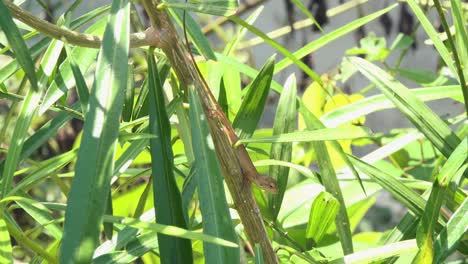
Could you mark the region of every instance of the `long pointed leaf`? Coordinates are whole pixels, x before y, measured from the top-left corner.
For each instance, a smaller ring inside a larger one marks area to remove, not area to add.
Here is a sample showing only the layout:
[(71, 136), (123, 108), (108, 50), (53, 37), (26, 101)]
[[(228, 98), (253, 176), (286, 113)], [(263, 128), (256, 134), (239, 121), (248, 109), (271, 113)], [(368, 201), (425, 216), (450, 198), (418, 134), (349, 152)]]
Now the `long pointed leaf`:
[[(341, 37), (353, 31), (386, 13), (395, 8), (398, 4), (393, 5), (366, 16), (355, 20), (350, 23), (331, 32), (308, 44), (303, 47), (297, 51), (293, 53), (293, 56), (298, 59), (300, 59), (324, 46)], [(276, 64), (276, 68), (275, 73), (280, 72), (294, 62), (290, 57), (287, 57), (282, 60)]]
[[(297, 114), (296, 107), (297, 104), (296, 99), (296, 93), (297, 89), (296, 84), (296, 80), (294, 75), (290, 75), (285, 84), (285, 88), (283, 91), (279, 100), (278, 107), (275, 115), (275, 119), (273, 129), (273, 135), (292, 132), (296, 126), (296, 118)], [(288, 181), (289, 167), (279, 166), (271, 166), (269, 170), (269, 176), (275, 179), (277, 182), (278, 193), (274, 194), (268, 194), (268, 204), (269, 210), (272, 214), (272, 220), (275, 222), (281, 207)], [(271, 145), (270, 155), (270, 159), (274, 159), (283, 161), (290, 162), (292, 158), (292, 143), (275, 143)]]
[(92, 257), (98, 241), (100, 228), (110, 188), (110, 182), (113, 171), (114, 155), (114, 150), (118, 135), (120, 115), (123, 103), (124, 91), (127, 81), (127, 60), (129, 49), (129, 16), (130, 6), (128, 1), (119, 1), (115, 0), (112, 4), (111, 11), (98, 58), (95, 83), (89, 98), (89, 107), (85, 120), (84, 129), (73, 181), (69, 197), (67, 210), (65, 215), (64, 236), (60, 256), (61, 263), (89, 263)]
[(249, 86), (248, 91), (243, 100), (238, 113), (235, 118), (232, 126), (236, 129), (240, 138), (247, 138), (251, 136), (255, 130), (259, 122), (266, 103), (271, 81), (273, 77), (275, 55), (274, 57), (269, 58), (258, 74)]
[[(339, 209), (338, 214), (335, 220), (336, 227), (344, 254), (349, 254), (354, 252), (353, 245), (350, 221), (346, 209), (346, 205), (338, 181), (335, 171), (331, 162), (325, 142), (318, 141), (311, 143), (319, 160), (318, 158), (318, 164), (323, 181), (324, 186), (326, 191), (334, 196), (339, 202)], [(302, 114), (308, 130), (312, 130), (308, 132), (315, 132), (318, 126), (317, 121), (313, 115), (304, 107), (301, 112)]]
[(10, 235), (7, 229), (7, 227), (4, 219), (0, 219), (0, 262), (3, 263), (13, 263), (13, 259)]
[[(158, 223), (182, 227), (185, 228), (186, 224), (183, 212), (180, 192), (175, 181), (173, 157), (171, 138), (171, 128), (164, 101), (164, 94), (162, 85), (152, 50), (150, 50), (148, 57), (149, 83), (149, 102), (150, 132), (158, 138), (150, 138), (153, 182), (153, 190), (156, 218)], [(162, 262), (167, 263), (192, 263), (192, 253), (190, 241), (188, 240), (158, 234), (159, 247)]]
[(33, 89), (36, 91), (39, 89), (35, 70), (33, 61), (32, 60), (30, 52), (23, 39), (19, 30), (14, 22), (9, 10), (3, 1), (0, 1), (0, 26), (5, 34), (7, 38), (11, 48), (15, 53), (18, 62), (24, 70), (27, 77), (29, 79)]
[[(195, 175), (197, 183), (201, 210), (203, 219), (203, 229), (204, 233), (231, 241), (238, 242), (230, 216), (223, 184), (222, 173), (218, 163), (217, 158), (212, 145), (209, 127), (197, 94), (193, 88), (190, 93), (190, 112), (192, 132), (192, 140), (195, 154)], [(234, 248), (228, 248), (208, 243), (204, 243), (203, 247), (207, 263), (239, 263), (240, 259), (239, 250)]]
[(392, 101), (395, 105), (433, 144), (444, 156), (449, 157), (452, 152), (461, 141), (451, 130), (429, 107), (422, 102), (413, 94), (409, 92), (408, 88), (393, 77), (375, 65), (361, 58), (353, 57), (350, 60), (360, 72), (368, 78), (388, 99)]

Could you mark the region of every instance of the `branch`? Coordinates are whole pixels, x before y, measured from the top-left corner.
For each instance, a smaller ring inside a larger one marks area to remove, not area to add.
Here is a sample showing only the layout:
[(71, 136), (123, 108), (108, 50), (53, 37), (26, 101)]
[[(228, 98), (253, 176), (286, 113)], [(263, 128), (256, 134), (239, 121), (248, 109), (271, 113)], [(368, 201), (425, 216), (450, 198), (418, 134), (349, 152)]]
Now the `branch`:
[(272, 247), (264, 225), (260, 211), (249, 187), (245, 185), (244, 176), (243, 171), (238, 161), (236, 150), (232, 145), (227, 135), (223, 132), (225, 124), (208, 111), (217, 107), (217, 102), (210, 100), (209, 95), (205, 90), (201, 79), (193, 63), (188, 56), (188, 52), (183, 44), (181, 44), (179, 37), (169, 17), (165, 11), (157, 11), (155, 4), (150, 0), (142, 0), (142, 4), (148, 15), (152, 25), (151, 29), (154, 39), (159, 39), (160, 41), (157, 47), (163, 50), (171, 64), (182, 86), (188, 87), (193, 84), (195, 89), (190, 92), (197, 92), (206, 115), (215, 147), (218, 160), (231, 195), (248, 237), (252, 244), (258, 244), (261, 246), (265, 263), (278, 263), (278, 260)]
[[(102, 38), (94, 35), (81, 33), (64, 28), (58, 26), (36, 17), (32, 14), (9, 1), (4, 1), (5, 4), (9, 9), (13, 17), (42, 33), (52, 38), (61, 40), (77, 46), (93, 48), (99, 48), (102, 42)], [(130, 46), (133, 48), (144, 46), (156, 45), (153, 38), (146, 31), (131, 34), (130, 39)]]

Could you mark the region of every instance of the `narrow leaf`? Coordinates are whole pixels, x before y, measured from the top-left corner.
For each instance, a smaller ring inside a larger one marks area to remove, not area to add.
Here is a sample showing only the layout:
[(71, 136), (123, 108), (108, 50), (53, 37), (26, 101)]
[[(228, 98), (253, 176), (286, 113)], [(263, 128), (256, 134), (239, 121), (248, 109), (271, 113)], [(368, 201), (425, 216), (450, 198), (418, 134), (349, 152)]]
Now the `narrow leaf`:
[[(202, 32), (198, 23), (194, 20), (190, 14), (186, 13), (185, 16), (186, 22), (185, 26), (186, 28), (187, 34), (189, 38), (201, 54), (208, 60), (212, 60), (216, 61), (216, 57), (206, 37)], [(169, 11), (172, 16), (181, 27), (183, 27), (183, 10), (170, 8)]]
[(354, 57), (349, 59), (360, 72), (364, 75), (392, 102), (433, 144), (444, 156), (449, 157), (452, 152), (461, 141), (444, 122), (426, 105), (422, 102), (413, 94), (409, 92), (408, 88), (393, 77), (375, 65), (360, 58)]
[(14, 22), (9, 10), (3, 1), (0, 1), (0, 26), (6, 36), (9, 43), (10, 47), (14, 52), (18, 62), (21, 66), (30, 82), (32, 87), (36, 91), (38, 91), (38, 84), (35, 70), (33, 61), (29, 50), (25, 43), (19, 30)]
[[(40, 89), (29, 89), (22, 103), (21, 109), (15, 126), (5, 162), (3, 170), (2, 181), (0, 187), (0, 197), (4, 198), (11, 188), (14, 173), (21, 160), (21, 152), (26, 138), (27, 132), (37, 108), (39, 104), (39, 102), (42, 92)], [(62, 49), (63, 42), (54, 40), (48, 48), (43, 57), (41, 62), (40, 81), (39, 87), (43, 87), (52, 73)]]
[[(296, 107), (297, 103), (296, 98), (296, 93), (297, 89), (296, 84), (296, 80), (294, 75), (290, 75), (286, 81), (285, 88), (282, 93), (279, 100), (273, 128), (273, 135), (278, 135), (294, 131), (296, 124), (296, 118), (297, 114)], [(278, 193), (274, 194), (268, 194), (268, 204), (269, 210), (272, 214), (272, 220), (275, 222), (281, 207), (288, 181), (289, 167), (279, 166), (271, 166), (269, 170), (269, 176), (275, 179), (277, 182)], [(273, 143), (270, 152), (270, 158), (287, 162), (290, 162), (292, 158), (292, 143)]]
[(202, 0), (204, 1), (190, 2), (185, 2), (185, 3), (173, 1), (167, 1), (162, 3), (159, 7), (163, 7), (161, 6), (172, 8), (176, 8), (208, 14), (220, 16), (228, 16), (232, 15), (236, 12), (238, 5), (238, 0)]
[[(196, 90), (192, 89), (190, 93), (190, 115), (192, 131), (192, 145), (196, 154), (194, 167), (196, 180), (197, 182), (200, 205), (203, 221), (203, 232), (207, 234), (237, 243), (237, 238), (230, 215), (223, 184), (222, 173), (214, 150), (209, 128), (201, 105)], [(228, 248), (204, 242), (203, 248), (205, 253), (205, 259), (211, 263), (239, 263), (240, 259), (239, 250), (234, 248)]]
[(327, 128), (310, 131), (302, 131), (277, 135), (268, 137), (243, 139), (239, 140), (236, 145), (253, 142), (258, 143), (267, 143), (302, 142), (323, 141), (328, 140), (351, 139), (362, 138), (371, 136), (368, 128), (362, 127), (350, 127), (345, 130), (341, 128)]
[[(70, 89), (75, 85), (75, 80), (71, 66), (67, 58), (61, 64), (58, 69), (58, 72), (53, 82), (49, 86), (38, 111), (39, 114), (42, 114), (46, 111)], [(92, 49), (81, 47), (75, 47), (72, 52), (72, 55), (75, 60), (75, 62), (79, 67), (82, 73), (86, 73), (90, 66), (96, 62), (96, 57), (99, 51), (98, 49)], [(102, 19), (88, 28), (85, 32), (91, 34), (102, 34), (106, 19)]]
[(12, 247), (11, 244), (10, 235), (7, 229), (7, 227), (5, 221), (2, 216), (2, 218), (0, 218), (0, 262), (3, 263), (13, 263)]
[(440, 263), (448, 257), (451, 253), (455, 251), (457, 245), (463, 237), (467, 233), (468, 229), (468, 199), (465, 199), (458, 209), (454, 213), (450, 219), (447, 224), (442, 230), (437, 237), (434, 243), (434, 263)]
[(248, 87), (248, 91), (245, 96), (239, 109), (239, 111), (233, 122), (233, 128), (235, 128), (239, 138), (249, 138), (254, 133), (263, 112), (268, 95), (273, 74), (275, 55), (274, 57), (269, 58), (256, 77)]
[(61, 248), (60, 263), (89, 263), (92, 257), (98, 241), (100, 228), (110, 188), (110, 182), (113, 171), (114, 151), (119, 129), (119, 121), (123, 103), (124, 90), (127, 82), (127, 61), (129, 49), (129, 37), (130, 33), (129, 20), (130, 7), (128, 1), (113, 1), (97, 63), (94, 86), (89, 99), (89, 107), (85, 120), (82, 139), (75, 170), (75, 175), (69, 197), (64, 226), (64, 236)]
[[(358, 118), (380, 110), (388, 109), (396, 107), (391, 100), (384, 95), (375, 95), (343, 106), (335, 109), (320, 117), (321, 121), (328, 127), (335, 127)], [(454, 98), (462, 96), (459, 85), (450, 85), (446, 86), (441, 86), (426, 88), (420, 88), (410, 89), (409, 91), (422, 101), (430, 101), (445, 98)]]
[(337, 216), (339, 209), (339, 201), (330, 194), (326, 192), (321, 192), (314, 200), (311, 207), (310, 211), (309, 220), (307, 225), (305, 238), (312, 240), (312, 247), (316, 246), (321, 240), (330, 226), (333, 224)]
[(434, 254), (433, 247), (434, 235), (434, 231), (439, 216), (439, 212), (443, 202), (444, 198), (443, 186), (440, 186), (437, 178), (432, 187), (431, 193), (426, 205), (424, 212), (421, 219), (418, 227), (416, 236), (419, 249), (417, 254), (412, 263), (416, 264), (433, 263), (433, 258)]
[[(158, 223), (186, 228), (186, 224), (183, 212), (180, 192), (175, 181), (174, 168), (174, 164), (171, 140), (171, 128), (164, 100), (164, 92), (155, 59), (151, 49), (147, 57), (148, 62), (149, 78), (148, 84), (149, 88), (149, 102), (150, 132), (158, 137), (150, 140), (152, 167), (154, 204)], [(158, 234), (159, 247), (160, 251), (161, 261), (165, 263), (192, 263), (192, 251), (190, 241), (188, 240)]]
[(406, 2), (410, 7), (413, 11), (416, 16), (424, 29), (433, 42), (435, 47), (439, 54), (451, 71), (456, 77), (457, 71), (455, 67), (454, 62), (451, 56), (449, 51), (438, 35), (438, 33), (432, 25), (431, 21), (428, 18), (424, 13), (424, 12), (421, 8), (418, 3), (413, 0), (407, 0)]
[(123, 121), (128, 122), (131, 120), (133, 112), (134, 103), (135, 91), (135, 87), (133, 69), (133, 65), (129, 63), (128, 68), (128, 79), (125, 91), (125, 95), (123, 108), (122, 117)]
[(65, 44), (65, 49), (67, 53), (67, 57), (74, 77), (77, 89), (77, 93), (79, 98), (79, 100), (81, 107), (82, 113), (84, 114), (86, 113), (89, 99), (89, 91), (86, 82), (82, 73), (80, 69), (73, 56), (73, 54), (68, 44)]
[[(312, 143), (313, 148), (318, 158), (318, 166), (322, 177), (322, 181), (326, 191), (334, 196), (340, 204), (337, 216), (335, 220), (336, 227), (344, 254), (350, 254), (354, 252), (352, 237), (350, 220), (349, 219), (344, 200), (334, 168), (331, 161), (325, 142), (318, 141)], [(301, 112), (304, 118), (308, 132), (321, 131), (319, 130), (313, 130), (323, 126), (306, 108), (301, 106), (302, 111)], [(364, 185), (360, 182), (362, 189)], [(340, 144), (335, 142), (337, 146)], [(338, 146), (334, 147), (338, 149)], [(340, 153), (343, 153), (342, 149)], [(353, 168), (355, 167), (351, 166), (349, 167)]]
[[(361, 18), (355, 20), (329, 33), (306, 45), (297, 51), (292, 54), (296, 59), (300, 59), (324, 46), (345, 35), (353, 31), (386, 13), (395, 8), (399, 4), (393, 4), (393, 5)], [(291, 64), (295, 63), (289, 56), (277, 63), (275, 73), (280, 72)]]
[(327, 263), (334, 264), (351, 264), (374, 263), (395, 256), (399, 256), (413, 253), (417, 250), (417, 246), (415, 240), (407, 240), (375, 248), (368, 249), (352, 254), (346, 256), (342, 258), (334, 259)]
[[(249, 24), (240, 18), (232, 15), (229, 19), (234, 22), (248, 29), (249, 31), (265, 40), (267, 43), (277, 50), (282, 54), (293, 62), (303, 71), (313, 79), (321, 84), (320, 76), (315, 72), (308, 66), (293, 54), (284, 47), (271, 38), (267, 36), (267, 35), (257, 28)], [(276, 69), (276, 70), (277, 73), (280, 70)]]

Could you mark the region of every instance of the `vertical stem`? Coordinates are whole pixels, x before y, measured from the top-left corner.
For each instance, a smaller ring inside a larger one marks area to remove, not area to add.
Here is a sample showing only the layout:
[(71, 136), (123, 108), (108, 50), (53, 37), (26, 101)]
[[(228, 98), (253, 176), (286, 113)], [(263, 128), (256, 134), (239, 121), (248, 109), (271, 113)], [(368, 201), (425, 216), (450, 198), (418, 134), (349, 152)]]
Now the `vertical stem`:
[[(216, 101), (210, 100), (210, 96), (203, 86), (203, 82), (191, 60), (187, 55), (186, 49), (181, 43), (173, 25), (167, 13), (163, 11), (157, 11), (155, 7), (156, 5), (149, 0), (143, 0), (142, 3), (150, 18), (153, 27), (152, 32), (159, 41), (159, 46), (166, 55), (178, 77), (182, 86), (190, 87), (192, 84), (196, 90), (192, 89), (189, 92), (197, 92), (204, 109), (208, 121), (215, 146), (218, 159), (227, 185), (229, 189), (235, 205), (248, 237), (252, 244), (258, 244), (261, 246), (265, 263), (279, 263), (269, 239), (258, 207), (250, 189), (250, 187), (244, 179), (243, 171), (239, 164), (236, 152), (223, 129), (232, 129), (232, 127), (226, 128), (224, 123), (218, 118), (214, 117), (210, 110), (218, 108)], [(220, 114), (225, 115), (222, 111)]]

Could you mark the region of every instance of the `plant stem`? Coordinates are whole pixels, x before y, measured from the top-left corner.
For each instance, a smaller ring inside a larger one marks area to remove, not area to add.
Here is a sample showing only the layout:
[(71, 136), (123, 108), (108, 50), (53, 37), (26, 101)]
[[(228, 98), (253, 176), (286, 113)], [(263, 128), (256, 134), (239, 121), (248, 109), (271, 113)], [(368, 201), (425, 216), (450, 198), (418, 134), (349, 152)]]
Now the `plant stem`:
[[(93, 48), (98, 48), (101, 46), (102, 38), (94, 35), (81, 33), (61, 27), (38, 18), (32, 14), (9, 1), (4, 1), (5, 4), (9, 9), (13, 17), (42, 33), (52, 38), (62, 40), (66, 42), (77, 46)], [(147, 36), (146, 32), (131, 33), (130, 40), (130, 47), (134, 48), (143, 46), (154, 45)]]
[(468, 89), (467, 85), (468, 85), (464, 77), (463, 67), (461, 64), (459, 56), (456, 48), (454, 42), (453, 38), (451, 33), (446, 19), (440, 3), (439, 0), (434, 0), (434, 3), (438, 13), (441, 20), (442, 25), (446, 33), (447, 37), (447, 43), (453, 54), (453, 59), (454, 59), (457, 70), (459, 81), (462, 89), (464, 100), (465, 105), (465, 109), (468, 116)]

